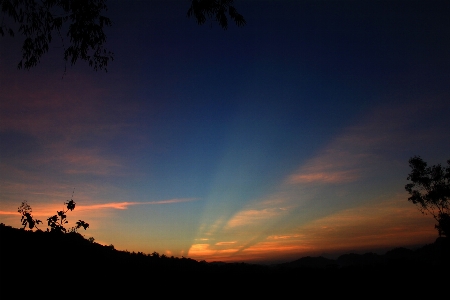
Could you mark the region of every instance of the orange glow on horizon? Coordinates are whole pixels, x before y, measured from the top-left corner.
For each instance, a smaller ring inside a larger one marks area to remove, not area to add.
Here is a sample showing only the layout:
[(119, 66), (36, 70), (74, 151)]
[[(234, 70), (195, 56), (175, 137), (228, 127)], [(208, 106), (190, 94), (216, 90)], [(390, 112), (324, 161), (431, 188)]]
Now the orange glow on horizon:
[(362, 207), (347, 209), (298, 227), (290, 233), (271, 235), (261, 241), (246, 247), (237, 242), (230, 243), (220, 242), (212, 244), (206, 243), (192, 245), (188, 253), (191, 258), (208, 261), (249, 261), (273, 259), (284, 257), (300, 257), (308, 255), (321, 255), (321, 253), (332, 253), (350, 251), (363, 251), (373, 249), (379, 249), (430, 243), (437, 237), (433, 218), (421, 217), (416, 208), (399, 196), (398, 198)]

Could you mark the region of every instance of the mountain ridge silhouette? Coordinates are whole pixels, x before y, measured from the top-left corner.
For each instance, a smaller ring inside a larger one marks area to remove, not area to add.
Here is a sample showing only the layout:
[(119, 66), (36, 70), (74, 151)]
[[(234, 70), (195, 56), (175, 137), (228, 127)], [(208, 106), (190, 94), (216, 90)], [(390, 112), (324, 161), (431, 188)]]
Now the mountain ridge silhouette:
[[(87, 240), (80, 233), (57, 233), (37, 231), (28, 231), (7, 226), (0, 223), (0, 254), (1, 286), (20, 290), (24, 280), (30, 288), (40, 291), (54, 292), (55, 282), (61, 284), (61, 288), (102, 282), (117, 291), (102, 291), (102, 295), (110, 294), (116, 296), (120, 292), (142, 291), (147, 286), (170, 286), (169, 291), (176, 294), (191, 290), (196, 286), (222, 290), (226, 293), (243, 289), (253, 296), (258, 293), (266, 297), (270, 293), (287, 293), (286, 287), (301, 285), (307, 287), (322, 282), (337, 288), (350, 282), (368, 288), (375, 284), (380, 290), (400, 288), (392, 284), (400, 279), (410, 282), (428, 274), (437, 274), (443, 270), (450, 270), (450, 244), (448, 238), (438, 238), (436, 242), (415, 250), (399, 247), (391, 250), (382, 255), (371, 253), (360, 254), (350, 253), (344, 254), (335, 259), (329, 259), (322, 256), (315, 257), (307, 256), (290, 262), (271, 265), (244, 263), (211, 262), (199, 261), (188, 258), (169, 257), (156, 253), (148, 254), (116, 250), (112, 245), (106, 246)], [(424, 279), (438, 285), (448, 283), (448, 277), (436, 276)], [(250, 282), (257, 282), (256, 286)]]

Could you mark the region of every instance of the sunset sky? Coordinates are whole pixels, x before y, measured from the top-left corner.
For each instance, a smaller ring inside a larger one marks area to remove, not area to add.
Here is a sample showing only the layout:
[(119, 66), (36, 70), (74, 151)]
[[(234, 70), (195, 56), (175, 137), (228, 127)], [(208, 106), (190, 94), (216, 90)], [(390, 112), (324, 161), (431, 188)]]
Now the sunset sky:
[(91, 224), (82, 234), (106, 245), (113, 244), (116, 249), (212, 261), (281, 262), (294, 260), (307, 255), (332, 257), (347, 252), (377, 252), (400, 246), (411, 247), (434, 242), (438, 236), (432, 216), (425, 216), (409, 201), (406, 190), (409, 157), (419, 155), (430, 164), (445, 163), (450, 156), (450, 1), (278, 1), (235, 0), (235, 6), (248, 22), (243, 28), (230, 23), (227, 31), (211, 20), (202, 26), (186, 16), (190, 0), (166, 1), (107, 1), (113, 26), (107, 29), (108, 47), (116, 57), (108, 66), (108, 72), (95, 71), (82, 61), (64, 71), (62, 48), (57, 38), (39, 65), (29, 71), (16, 69), (21, 57), (21, 37), (0, 37), (0, 222), (17, 228), (22, 227), (17, 207), (25, 200), (32, 206), (34, 217), (44, 221), (64, 207), (63, 202), (73, 197), (77, 208), (67, 214), (70, 226), (80, 219)]

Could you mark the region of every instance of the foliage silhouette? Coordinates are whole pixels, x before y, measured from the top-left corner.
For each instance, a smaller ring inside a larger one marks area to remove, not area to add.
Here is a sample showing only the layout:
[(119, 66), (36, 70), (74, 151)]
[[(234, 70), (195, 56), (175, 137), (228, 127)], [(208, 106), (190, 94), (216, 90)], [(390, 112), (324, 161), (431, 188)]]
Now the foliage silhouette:
[[(17, 30), (25, 39), (22, 46), (22, 59), (18, 64), (19, 69), (29, 69), (37, 65), (43, 55), (49, 51), (49, 45), (56, 34), (62, 41), (64, 61), (75, 64), (78, 59), (86, 61), (95, 70), (105, 70), (109, 61), (113, 61), (113, 53), (105, 49), (106, 37), (103, 28), (112, 25), (111, 20), (103, 15), (103, 11), (108, 10), (104, 0), (44, 0), (40, 1), (34, 0), (0, 0), (0, 6), (3, 17), (0, 26), (0, 36), (7, 34), (12, 37), (16, 34), (14, 29), (4, 21), (11, 21), (19, 26)], [(67, 47), (62, 32), (63, 30), (68, 39)]]
[(28, 226), (31, 231), (35, 226), (38, 230), (37, 224), (39, 224), (43, 222), (40, 220), (35, 220), (32, 216), (31, 214), (32, 210), (31, 206), (26, 202), (28, 201), (23, 201), (21, 205), (21, 206), (18, 207), (18, 212), (22, 214), (21, 221), (24, 229)]
[(412, 170), (407, 178), (412, 182), (405, 185), (405, 188), (411, 196), (407, 199), (417, 205), (420, 211), (424, 214), (431, 214), (437, 222), (435, 226), (440, 236), (450, 237), (450, 158), (447, 162), (448, 166), (444, 167), (440, 164), (435, 165), (428, 167), (426, 162), (419, 156), (415, 156), (409, 159), (409, 164)]
[[(66, 214), (69, 210), (72, 211), (75, 209), (76, 204), (73, 199), (64, 202), (66, 210), (57, 211), (57, 213), (47, 219), (47, 223), (49, 227), (46, 231), (65, 233), (72, 232), (76, 233), (82, 226), (86, 230), (89, 226), (89, 224), (82, 220), (78, 220), (73, 227), (67, 229), (63, 226), (68, 223)], [(37, 230), (41, 230), (36, 226), (43, 221), (34, 219), (31, 214), (32, 210), (30, 205), (25, 200), (18, 208), (18, 212), (22, 215), (21, 220), (25, 230), (27, 226), (32, 231), (35, 227)]]
[[(1, 19), (0, 24), (0, 36), (8, 35), (14, 37), (16, 32), (24, 37), (22, 48), (22, 58), (18, 64), (19, 69), (29, 69), (36, 66), (40, 61), (41, 57), (49, 51), (49, 45), (53, 40), (55, 36), (61, 40), (64, 60), (74, 65), (79, 59), (87, 62), (95, 71), (102, 70), (107, 71), (107, 66), (109, 62), (114, 60), (114, 54), (105, 48), (106, 40), (105, 28), (112, 26), (112, 20), (102, 14), (108, 10), (105, 0), (0, 0)], [(239, 14), (233, 4), (233, 0), (193, 0), (187, 13), (188, 17), (194, 16), (200, 25), (205, 23), (207, 18), (215, 18), (223, 29), (228, 29), (228, 21), (227, 14), (239, 26), (243, 26), (246, 22), (243, 16)]]
[(211, 19), (215, 17), (216, 21), (219, 23), (222, 28), (226, 30), (228, 27), (228, 19), (226, 13), (228, 13), (229, 17), (233, 20), (238, 27), (243, 26), (247, 23), (246, 22), (243, 16), (237, 12), (236, 8), (232, 5), (234, 0), (193, 0), (187, 14), (188, 17), (194, 16), (196, 19), (198, 24), (202, 25), (206, 22), (207, 18)]

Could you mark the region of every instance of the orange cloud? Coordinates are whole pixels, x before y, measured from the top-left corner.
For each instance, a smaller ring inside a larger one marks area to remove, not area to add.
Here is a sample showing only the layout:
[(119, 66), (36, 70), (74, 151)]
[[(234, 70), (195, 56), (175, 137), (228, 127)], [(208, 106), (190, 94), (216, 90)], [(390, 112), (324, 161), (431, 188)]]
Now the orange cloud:
[[(181, 198), (179, 199), (173, 199), (157, 201), (145, 202), (114, 202), (98, 204), (84, 205), (76, 205), (75, 210), (71, 214), (78, 215), (82, 211), (89, 211), (96, 210), (111, 209), (124, 210), (131, 206), (142, 205), (158, 205), (173, 204), (187, 202), (195, 201), (195, 198)], [(32, 210), (32, 215), (36, 217), (45, 216), (49, 216), (54, 215), (56, 211), (59, 211), (66, 208), (63, 206), (65, 205), (53, 203), (55, 204), (47, 204)], [(17, 211), (0, 211), (0, 215), (14, 215), (21, 216)]]
[(236, 244), (236, 241), (233, 241), (229, 242), (219, 242), (214, 245), (220, 246), (227, 245), (231, 245)]
[(229, 261), (231, 256), (239, 250), (237, 247), (230, 247), (233, 243), (228, 245), (230, 246), (225, 248), (220, 246), (225, 246), (226, 244), (219, 243), (219, 248), (218, 246), (207, 244), (193, 244), (190, 248), (188, 252), (188, 257), (198, 260), (215, 261)]
[(263, 209), (252, 209), (244, 210), (239, 212), (231, 219), (227, 222), (226, 228), (231, 228), (239, 226), (250, 225), (258, 225), (266, 221), (271, 219), (276, 218), (287, 212), (285, 208), (265, 208)]
[(285, 240), (289, 239), (298, 238), (302, 236), (303, 235), (298, 234), (294, 234), (292, 235), (276, 235), (268, 236), (267, 239), (270, 240)]
[(294, 232), (281, 235), (268, 236), (265, 240), (247, 248), (244, 252), (282, 252), (286, 255), (297, 255), (297, 256), (317, 254), (325, 252), (341, 251), (404, 246), (431, 243), (437, 236), (433, 219), (423, 217), (414, 206), (409, 203), (401, 195), (396, 198), (370, 205), (347, 209), (298, 227)]
[(178, 203), (195, 201), (197, 199), (191, 198), (182, 198), (180, 199), (174, 199), (157, 201), (147, 202), (115, 202), (99, 204), (89, 205), (83, 205), (77, 206), (77, 210), (81, 211), (82, 210), (90, 210), (107, 209), (109, 208), (121, 210), (128, 209), (129, 206), (140, 205), (152, 205), (171, 204)]
[(18, 212), (17, 211), (13, 212), (9, 211), (0, 211), (0, 215), (18, 215)]

